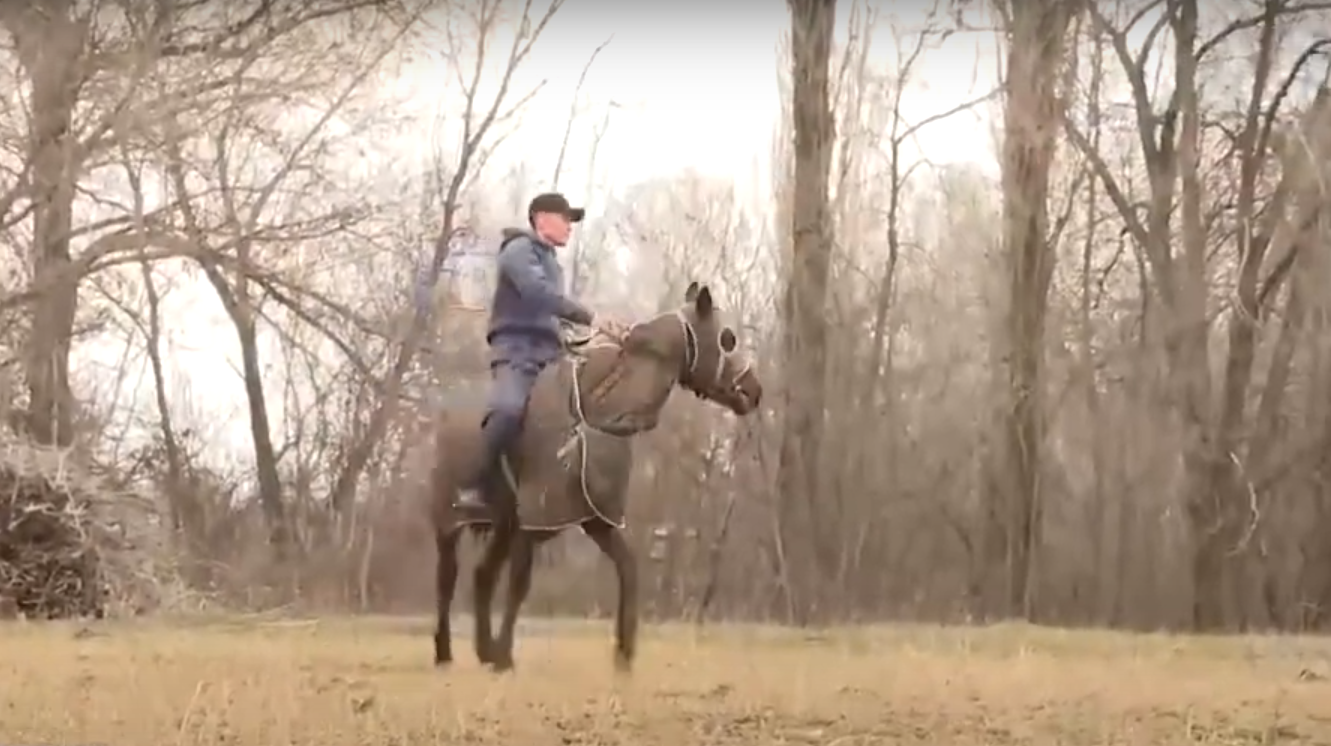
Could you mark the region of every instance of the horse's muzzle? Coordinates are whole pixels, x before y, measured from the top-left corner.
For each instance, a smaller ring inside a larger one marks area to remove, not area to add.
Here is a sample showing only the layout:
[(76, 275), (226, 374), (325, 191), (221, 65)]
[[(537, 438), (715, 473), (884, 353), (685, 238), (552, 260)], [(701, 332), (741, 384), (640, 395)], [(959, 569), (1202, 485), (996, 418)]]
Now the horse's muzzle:
[(748, 369), (734, 383), (731, 393), (732, 401), (730, 407), (735, 414), (742, 416), (748, 415), (757, 409), (760, 405), (763, 393), (763, 389), (752, 369)]

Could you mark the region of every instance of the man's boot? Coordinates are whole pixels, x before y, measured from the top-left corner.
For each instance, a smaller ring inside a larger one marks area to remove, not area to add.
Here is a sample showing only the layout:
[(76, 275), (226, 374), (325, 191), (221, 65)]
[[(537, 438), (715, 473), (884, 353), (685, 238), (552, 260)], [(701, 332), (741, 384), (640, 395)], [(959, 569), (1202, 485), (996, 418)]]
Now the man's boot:
[(469, 478), (462, 482), (455, 505), (460, 508), (472, 510), (483, 510), (489, 507), (485, 497), (487, 488), (491, 486), (493, 477), (498, 470), (500, 460), (507, 447), (513, 426), (503, 414), (497, 412), (489, 415), (483, 425), (481, 457)]

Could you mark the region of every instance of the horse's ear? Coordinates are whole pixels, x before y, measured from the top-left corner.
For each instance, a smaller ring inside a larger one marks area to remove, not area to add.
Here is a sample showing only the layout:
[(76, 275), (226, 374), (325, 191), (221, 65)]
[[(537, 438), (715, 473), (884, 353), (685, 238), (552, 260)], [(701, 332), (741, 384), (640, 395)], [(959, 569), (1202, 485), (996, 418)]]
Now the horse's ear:
[(686, 303), (693, 303), (698, 296), (700, 288), (699, 283), (693, 280), (688, 286), (685, 292), (684, 299)]
[(703, 286), (697, 293), (693, 301), (698, 317), (704, 319), (710, 317), (715, 308), (712, 296), (708, 287)]

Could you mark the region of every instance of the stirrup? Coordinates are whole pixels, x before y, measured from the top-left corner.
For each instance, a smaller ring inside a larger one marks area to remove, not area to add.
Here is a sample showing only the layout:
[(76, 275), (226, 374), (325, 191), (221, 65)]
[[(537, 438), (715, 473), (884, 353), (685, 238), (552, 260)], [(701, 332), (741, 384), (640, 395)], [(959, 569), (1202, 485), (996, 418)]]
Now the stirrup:
[(459, 490), (454, 499), (452, 504), (456, 507), (476, 509), (489, 507), (486, 501), (482, 490), (475, 488), (469, 489)]

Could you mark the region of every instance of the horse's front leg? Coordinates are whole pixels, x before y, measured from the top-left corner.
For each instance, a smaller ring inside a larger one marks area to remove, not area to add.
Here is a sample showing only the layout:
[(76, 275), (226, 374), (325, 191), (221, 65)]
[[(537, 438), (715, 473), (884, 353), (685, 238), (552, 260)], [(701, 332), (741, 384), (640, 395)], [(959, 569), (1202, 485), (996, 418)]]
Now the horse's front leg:
[(450, 610), (455, 591), (458, 570), (457, 557), (457, 547), (461, 528), (454, 527), (448, 530), (436, 529), (437, 564), (436, 569), (436, 589), (437, 621), (434, 639), (435, 655), (435, 666), (442, 666), (452, 662), (451, 643)]
[(513, 653), (516, 620), (521, 607), (530, 591), (534, 560), (535, 537), (525, 532), (517, 531), (513, 537), (509, 558), (508, 593), (498, 640), (492, 650), (492, 664), (497, 671), (511, 670), (514, 666)]
[(607, 523), (597, 520), (584, 524), (584, 531), (614, 564), (618, 580), (618, 603), (617, 607), (615, 664), (618, 669), (625, 672), (630, 670), (635, 656), (638, 621), (638, 574), (636, 557), (621, 530)]

